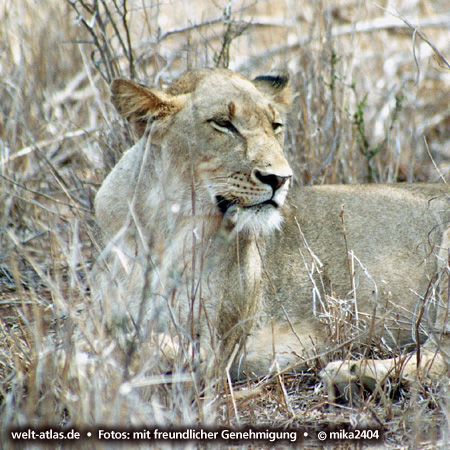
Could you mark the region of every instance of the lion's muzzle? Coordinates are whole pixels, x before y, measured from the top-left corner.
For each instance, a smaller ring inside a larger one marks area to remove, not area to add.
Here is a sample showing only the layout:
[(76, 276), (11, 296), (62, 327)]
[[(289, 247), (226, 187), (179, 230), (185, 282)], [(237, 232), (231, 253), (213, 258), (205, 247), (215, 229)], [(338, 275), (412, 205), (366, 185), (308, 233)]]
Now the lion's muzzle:
[(275, 208), (281, 207), (284, 203), (289, 186), (289, 181), (292, 176), (290, 170), (281, 175), (268, 171), (264, 171), (254, 168), (249, 176), (245, 176), (241, 173), (234, 174), (230, 177), (227, 192), (216, 195), (216, 199), (217, 205), (222, 214), (228, 213), (230, 207), (235, 206), (249, 210), (260, 210), (264, 207)]

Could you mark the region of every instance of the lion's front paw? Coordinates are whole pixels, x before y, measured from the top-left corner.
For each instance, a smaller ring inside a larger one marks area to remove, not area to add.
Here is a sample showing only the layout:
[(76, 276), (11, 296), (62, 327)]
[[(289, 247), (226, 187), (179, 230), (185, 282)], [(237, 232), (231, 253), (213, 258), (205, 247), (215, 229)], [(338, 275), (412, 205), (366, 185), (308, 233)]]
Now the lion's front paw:
[(337, 398), (344, 397), (346, 401), (350, 401), (357, 389), (357, 377), (355, 373), (355, 361), (335, 361), (327, 364), (327, 366), (320, 372), (320, 376), (325, 387), (327, 389), (330, 400), (333, 401)]

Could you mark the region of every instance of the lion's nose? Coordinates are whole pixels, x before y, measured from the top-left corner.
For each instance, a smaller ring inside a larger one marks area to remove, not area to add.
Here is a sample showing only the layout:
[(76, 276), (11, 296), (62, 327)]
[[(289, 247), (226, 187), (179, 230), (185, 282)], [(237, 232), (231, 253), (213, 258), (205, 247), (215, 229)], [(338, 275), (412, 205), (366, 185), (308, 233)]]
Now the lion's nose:
[(269, 173), (264, 173), (259, 170), (256, 169), (254, 172), (255, 177), (260, 181), (265, 184), (267, 184), (271, 186), (273, 190), (274, 193), (288, 181), (291, 176), (280, 176), (275, 174)]

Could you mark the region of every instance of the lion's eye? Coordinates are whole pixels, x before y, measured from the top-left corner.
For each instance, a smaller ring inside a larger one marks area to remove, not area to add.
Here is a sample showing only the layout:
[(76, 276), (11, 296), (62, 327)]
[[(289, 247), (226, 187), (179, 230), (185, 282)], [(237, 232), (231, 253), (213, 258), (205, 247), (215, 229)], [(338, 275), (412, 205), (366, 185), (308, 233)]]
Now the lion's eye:
[(207, 121), (217, 130), (223, 132), (227, 132), (238, 133), (238, 131), (231, 121), (227, 119), (218, 118), (214, 118)]
[(284, 126), (282, 123), (278, 122), (274, 122), (273, 125), (272, 123), (273, 129), (276, 134), (282, 131)]

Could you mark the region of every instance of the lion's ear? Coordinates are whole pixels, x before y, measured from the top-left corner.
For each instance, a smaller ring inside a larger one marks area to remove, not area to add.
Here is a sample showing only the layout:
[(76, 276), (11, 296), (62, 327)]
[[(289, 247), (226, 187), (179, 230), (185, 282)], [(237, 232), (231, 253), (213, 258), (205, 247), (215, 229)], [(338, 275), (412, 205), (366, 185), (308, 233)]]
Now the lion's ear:
[(292, 99), (292, 92), (289, 74), (287, 71), (280, 71), (275, 73), (256, 77), (253, 81), (253, 84), (264, 94), (284, 109), (290, 106)]
[(184, 105), (185, 96), (172, 96), (162, 92), (153, 90), (129, 80), (121, 79), (115, 79), (111, 85), (111, 101), (121, 115), (132, 123), (135, 129), (140, 138), (145, 132), (150, 120), (156, 120), (179, 111)]

